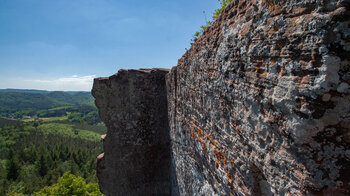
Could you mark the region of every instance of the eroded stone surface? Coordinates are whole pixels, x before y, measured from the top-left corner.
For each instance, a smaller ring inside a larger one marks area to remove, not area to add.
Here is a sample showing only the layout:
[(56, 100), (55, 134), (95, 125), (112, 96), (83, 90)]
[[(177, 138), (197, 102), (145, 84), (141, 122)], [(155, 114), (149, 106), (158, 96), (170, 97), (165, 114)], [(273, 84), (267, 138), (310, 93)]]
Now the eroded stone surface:
[(350, 55), (349, 0), (307, 0), (303, 1), (289, 0), (234, 0), (183, 56), (167, 77), (169, 110), (169, 117), (178, 184), (181, 195), (272, 195), (312, 195), (323, 194), (350, 195), (350, 129), (350, 98), (349, 94), (350, 74)]
[(147, 70), (120, 70), (117, 74), (107, 78), (98, 78), (94, 80), (94, 84), (92, 92), (101, 118), (106, 125), (108, 130), (106, 135), (102, 137), (104, 148), (104, 153), (97, 158), (97, 174), (101, 191), (106, 195), (170, 195), (172, 191), (171, 183), (170, 142), (167, 115), (167, 104), (165, 80), (165, 75), (169, 70), (155, 69)]
[[(167, 89), (165, 93), (164, 80), (165, 70), (122, 70), (116, 75), (109, 78), (95, 80), (93, 92), (102, 119), (108, 127), (108, 133), (104, 140), (104, 153), (98, 157), (98, 176), (102, 191), (108, 195), (245, 195), (350, 195), (350, 55), (349, 0), (234, 0), (183, 56), (167, 76)], [(164, 153), (169, 146), (169, 132), (170, 132), (172, 159), (170, 153)], [(168, 118), (165, 113), (168, 103)], [(165, 129), (169, 121), (170, 130)]]

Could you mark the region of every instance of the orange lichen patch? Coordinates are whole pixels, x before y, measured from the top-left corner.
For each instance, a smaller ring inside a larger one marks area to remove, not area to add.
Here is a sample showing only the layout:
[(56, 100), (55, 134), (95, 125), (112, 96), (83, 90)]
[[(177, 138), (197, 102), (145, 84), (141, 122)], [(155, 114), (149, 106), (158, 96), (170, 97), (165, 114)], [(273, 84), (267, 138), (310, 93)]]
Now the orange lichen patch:
[(194, 138), (201, 137), (199, 136), (203, 135), (203, 131), (197, 126), (193, 123), (191, 123), (192, 127), (191, 136)]
[(205, 154), (207, 154), (207, 150), (205, 142), (202, 142), (202, 147), (204, 155)]
[(215, 140), (213, 140), (212, 143), (216, 148), (217, 146), (217, 144)]
[(233, 182), (233, 179), (231, 175), (230, 177), (230, 174), (227, 173), (227, 179), (230, 184), (234, 183)]
[(202, 135), (203, 135), (203, 131), (193, 123), (192, 122), (192, 127), (191, 136), (193, 139), (201, 144), (202, 148), (204, 154), (207, 154), (206, 141), (206, 140), (208, 136), (207, 134), (207, 136), (203, 138)]
[(203, 131), (199, 128), (197, 126), (197, 131), (198, 135), (203, 135)]
[(269, 65), (272, 65), (276, 63), (278, 58), (273, 58), (269, 61)]
[(196, 138), (195, 129), (193, 127), (191, 133), (192, 138)]
[(225, 157), (221, 151), (222, 150), (220, 150), (216, 148), (214, 150), (214, 155), (216, 156), (217, 162), (222, 163), (220, 164), (226, 165), (227, 161)]
[(211, 136), (209, 135), (207, 135), (206, 138), (207, 140), (211, 140)]
[[(208, 150), (213, 151), (213, 155), (214, 155), (211, 160), (214, 162), (216, 170), (217, 169), (221, 166), (220, 165), (224, 166), (227, 165), (228, 162), (226, 158), (218, 146), (218, 145), (217, 141), (213, 139), (211, 135), (205, 134), (205, 131), (204, 131), (193, 123), (191, 123), (192, 125), (191, 135), (193, 139), (201, 145), (202, 151), (204, 155), (208, 154)], [(207, 148), (208, 143), (210, 146), (210, 148)]]

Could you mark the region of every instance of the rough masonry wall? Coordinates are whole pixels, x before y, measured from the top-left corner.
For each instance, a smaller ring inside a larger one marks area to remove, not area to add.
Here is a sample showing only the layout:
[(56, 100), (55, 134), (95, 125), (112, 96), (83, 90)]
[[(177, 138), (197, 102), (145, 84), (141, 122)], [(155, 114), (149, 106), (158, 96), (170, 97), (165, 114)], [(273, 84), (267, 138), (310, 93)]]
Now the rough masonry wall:
[(167, 76), (170, 133), (176, 168), (177, 181), (181, 195), (331, 195), (350, 195), (350, 64), (350, 55), (349, 0), (233, 0), (214, 23), (204, 33), (183, 56)]
[(121, 70), (116, 74), (108, 78), (95, 78), (92, 93), (95, 98), (95, 103), (99, 110), (100, 117), (107, 127), (107, 135), (103, 137), (104, 153), (99, 156), (97, 160), (97, 174), (101, 191), (106, 195), (110, 195), (114, 196), (119, 195), (123, 196), (130, 195), (169, 195), (173, 192), (171, 184), (170, 141), (167, 113), (167, 103), (165, 79), (165, 74), (169, 71), (162, 69), (144, 69), (140, 70)]

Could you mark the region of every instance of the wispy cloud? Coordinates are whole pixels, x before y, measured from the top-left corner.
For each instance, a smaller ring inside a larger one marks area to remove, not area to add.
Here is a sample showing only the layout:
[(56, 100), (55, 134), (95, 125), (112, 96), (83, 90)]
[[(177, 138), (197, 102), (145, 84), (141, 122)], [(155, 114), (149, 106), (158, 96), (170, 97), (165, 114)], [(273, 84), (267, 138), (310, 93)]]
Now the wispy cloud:
[(63, 77), (55, 79), (49, 80), (28, 80), (32, 85), (34, 87), (40, 89), (54, 90), (71, 91), (90, 91), (92, 87), (93, 81), (93, 80), (96, 76), (95, 75), (81, 76), (75, 75), (73, 75), (69, 77)]
[(10, 88), (21, 89), (37, 89), (41, 90), (60, 91), (90, 91), (93, 84), (93, 79), (97, 76), (93, 75), (81, 76), (75, 75), (71, 75), (73, 76), (55, 78), (49, 79), (36, 79), (18, 78), (14, 78), (0, 77), (0, 89)]

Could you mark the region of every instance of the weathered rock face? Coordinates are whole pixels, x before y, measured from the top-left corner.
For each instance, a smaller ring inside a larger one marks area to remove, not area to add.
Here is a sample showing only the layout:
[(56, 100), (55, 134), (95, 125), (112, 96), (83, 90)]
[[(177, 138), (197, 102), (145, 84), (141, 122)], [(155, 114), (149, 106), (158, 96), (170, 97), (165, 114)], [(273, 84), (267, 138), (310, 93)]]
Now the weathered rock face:
[(167, 77), (169, 108), (169, 117), (178, 184), (181, 195), (228, 195), (232, 194), (249, 195), (294, 195), (331, 193), (341, 195), (350, 195), (350, 75), (350, 55), (349, 1), (333, 0), (308, 0), (304, 1), (288, 0), (234, 0), (214, 23), (179, 61), (178, 66), (173, 68)]
[(171, 195), (170, 156), (170, 140), (167, 116), (167, 104), (165, 80), (165, 75), (169, 70), (155, 69), (150, 70), (120, 70), (117, 74), (107, 78), (99, 78), (95, 79), (92, 93), (96, 100), (95, 102), (99, 110), (100, 117), (106, 125), (108, 129), (107, 134), (103, 139), (104, 143), (104, 153), (98, 157), (97, 164), (97, 174), (101, 190), (106, 195)]
[[(350, 27), (350, 0), (345, 0), (234, 0), (184, 55), (176, 66), (166, 76), (167, 90), (164, 86), (164, 77), (167, 71), (156, 70), (148, 71), (136, 70), (122, 71), (108, 79), (96, 79), (93, 91), (101, 117), (108, 127), (108, 132), (104, 144), (105, 154), (98, 159), (98, 177), (102, 191), (108, 195), (231, 195), (350, 195)], [(165, 113), (168, 104), (168, 117)]]

